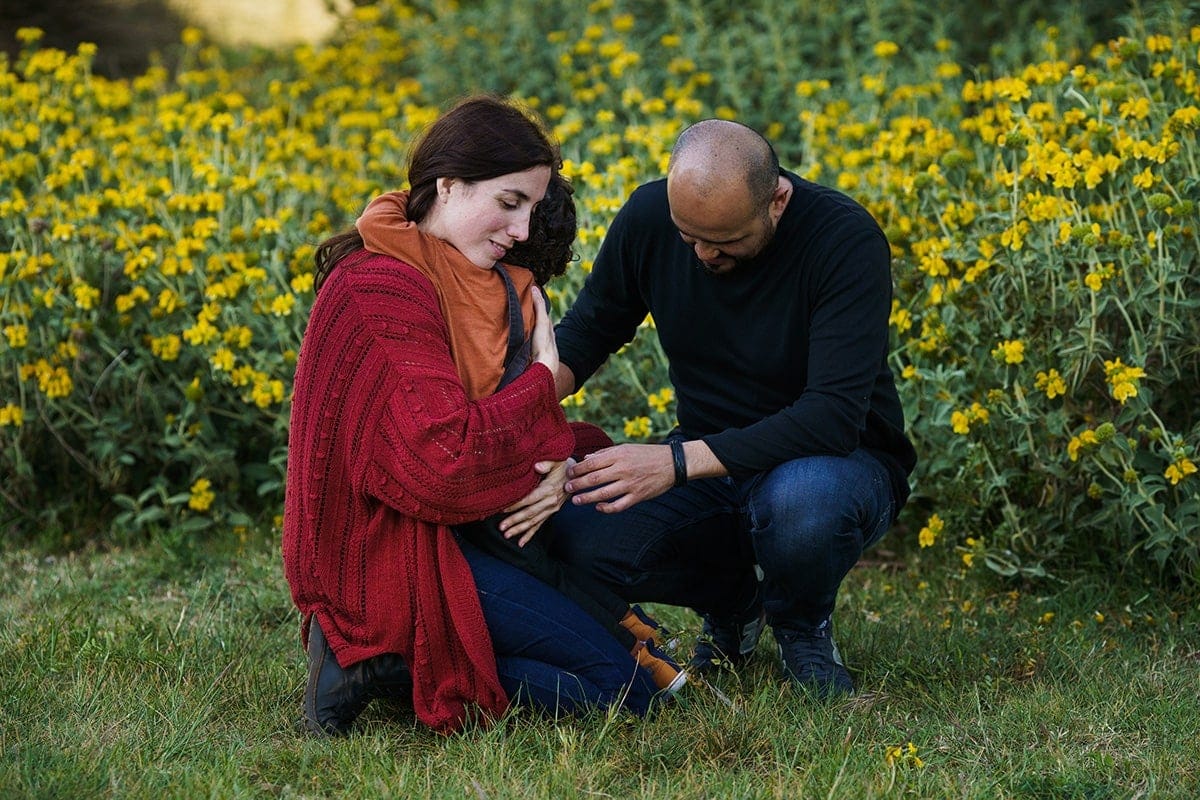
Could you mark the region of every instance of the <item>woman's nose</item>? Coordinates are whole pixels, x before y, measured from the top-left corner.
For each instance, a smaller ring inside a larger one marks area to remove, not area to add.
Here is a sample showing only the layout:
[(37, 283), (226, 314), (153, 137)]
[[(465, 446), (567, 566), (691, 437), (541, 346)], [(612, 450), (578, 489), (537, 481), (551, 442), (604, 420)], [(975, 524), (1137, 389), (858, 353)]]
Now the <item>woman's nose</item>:
[(507, 235), (515, 241), (519, 242), (524, 241), (528, 238), (530, 217), (527, 213), (524, 217), (510, 225), (507, 230)]

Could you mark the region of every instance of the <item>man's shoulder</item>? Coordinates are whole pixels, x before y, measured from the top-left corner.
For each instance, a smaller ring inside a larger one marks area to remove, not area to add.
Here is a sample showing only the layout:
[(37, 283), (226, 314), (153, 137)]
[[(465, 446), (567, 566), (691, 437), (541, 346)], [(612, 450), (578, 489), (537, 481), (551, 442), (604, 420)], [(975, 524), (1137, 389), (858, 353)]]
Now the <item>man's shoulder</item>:
[(879, 226), (872, 214), (860, 203), (849, 195), (837, 189), (805, 179), (793, 173), (785, 171), (785, 176), (793, 183), (794, 199), (798, 201), (793, 205), (794, 217), (804, 217), (808, 225), (813, 218), (823, 218), (827, 220), (840, 220), (851, 226), (862, 226), (868, 230), (879, 231)]
[(667, 182), (665, 178), (660, 178), (641, 184), (631, 193), (624, 206), (629, 212), (642, 217), (665, 214), (669, 215), (669, 207), (667, 197)]
[(610, 225), (609, 236), (615, 239), (641, 239), (645, 237), (653, 238), (660, 235), (665, 231), (673, 231), (667, 195), (665, 178), (660, 178), (640, 185), (631, 193)]

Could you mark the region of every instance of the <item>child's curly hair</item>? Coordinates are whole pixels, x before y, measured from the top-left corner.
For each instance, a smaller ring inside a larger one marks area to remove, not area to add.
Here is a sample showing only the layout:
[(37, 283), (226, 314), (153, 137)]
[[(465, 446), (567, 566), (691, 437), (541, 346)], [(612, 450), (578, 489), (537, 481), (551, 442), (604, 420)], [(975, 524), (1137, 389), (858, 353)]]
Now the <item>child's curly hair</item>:
[(577, 220), (572, 186), (566, 178), (556, 173), (549, 183), (545, 197), (537, 204), (530, 219), (529, 234), (526, 240), (515, 244), (503, 260), (507, 263), (527, 268), (532, 272), (536, 283), (543, 286), (552, 278), (564, 274), (568, 263), (575, 258), (573, 246), (577, 231)]

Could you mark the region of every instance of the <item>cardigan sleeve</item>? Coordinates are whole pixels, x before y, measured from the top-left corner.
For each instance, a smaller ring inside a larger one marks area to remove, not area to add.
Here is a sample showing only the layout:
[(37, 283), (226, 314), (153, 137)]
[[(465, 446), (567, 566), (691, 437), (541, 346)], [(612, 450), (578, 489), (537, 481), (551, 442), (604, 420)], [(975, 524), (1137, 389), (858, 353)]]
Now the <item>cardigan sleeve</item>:
[(431, 283), (408, 267), (407, 291), (389, 291), (383, 299), (362, 293), (358, 297), (370, 333), (369, 360), (375, 362), (372, 383), (378, 386), (380, 401), (372, 415), (362, 490), (406, 515), (438, 524), (455, 525), (489, 516), (528, 494), (542, 478), (533, 467), (540, 460), (564, 460), (571, 454), (575, 438), (557, 401), (551, 371), (537, 362), (500, 392), (470, 402), (453, 363), (447, 330)]

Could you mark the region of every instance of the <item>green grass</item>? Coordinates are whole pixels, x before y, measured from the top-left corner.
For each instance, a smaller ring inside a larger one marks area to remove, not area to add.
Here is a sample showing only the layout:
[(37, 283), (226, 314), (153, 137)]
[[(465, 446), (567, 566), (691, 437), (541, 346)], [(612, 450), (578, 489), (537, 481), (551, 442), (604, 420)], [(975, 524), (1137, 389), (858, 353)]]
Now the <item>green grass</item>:
[[(1113, 586), (1094, 578), (1054, 590), (1012, 592), (980, 574), (953, 575), (923, 566), (917, 553), (855, 569), (842, 590), (839, 640), (862, 691), (852, 700), (818, 704), (780, 684), (769, 636), (744, 673), (720, 681), (737, 706), (734, 711), (696, 690), (649, 720), (600, 715), (558, 722), (518, 713), (499, 726), (446, 738), (421, 729), (403, 706), (372, 705), (354, 736), (339, 740), (314, 739), (297, 728), (304, 669), (296, 619), (281, 572), (276, 541), (220, 551), (180, 545), (49, 557), (25, 549), (0, 555), (5, 582), (0, 604), (0, 797), (272, 797), (621, 798), (997, 797), (1062, 798), (1194, 797), (1200, 789), (1200, 611), (1195, 600)], [(689, 612), (660, 606), (659, 614), (683, 632), (694, 633), (697, 621)], [(921, 765), (903, 754), (889, 765), (888, 748), (913, 743)]]

